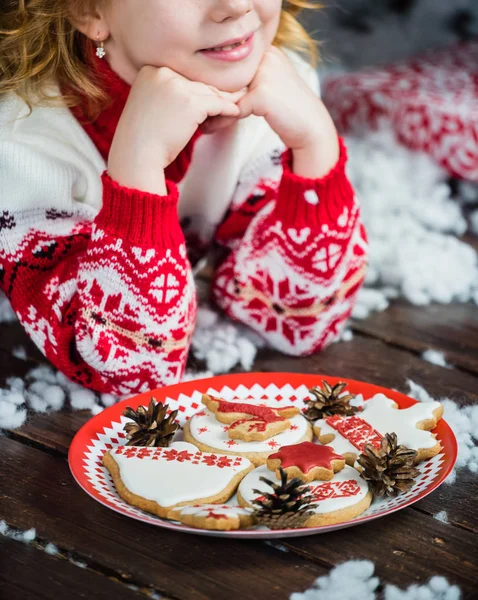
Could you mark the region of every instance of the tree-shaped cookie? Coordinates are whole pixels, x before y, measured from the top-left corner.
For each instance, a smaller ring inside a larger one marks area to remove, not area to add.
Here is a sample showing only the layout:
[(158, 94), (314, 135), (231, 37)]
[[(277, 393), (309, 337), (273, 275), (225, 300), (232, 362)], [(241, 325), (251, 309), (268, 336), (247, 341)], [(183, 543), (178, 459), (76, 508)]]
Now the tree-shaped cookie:
[(343, 469), (345, 465), (344, 457), (334, 452), (333, 448), (329, 446), (320, 445), (309, 442), (303, 442), (298, 444), (285, 446), (281, 447), (279, 451), (269, 456), (267, 462), (268, 469), (275, 471), (278, 478), (280, 478), (280, 468), (284, 470), (289, 478), (296, 477), (305, 482), (320, 481), (328, 481), (332, 479), (335, 473)]
[(227, 401), (204, 393), (201, 400), (214, 415), (219, 422), (230, 424), (228, 430), (228, 437), (233, 440), (252, 441), (259, 441), (266, 440), (290, 428), (291, 424), (289, 418), (300, 414), (299, 409), (292, 406), (275, 408), (245, 403)]

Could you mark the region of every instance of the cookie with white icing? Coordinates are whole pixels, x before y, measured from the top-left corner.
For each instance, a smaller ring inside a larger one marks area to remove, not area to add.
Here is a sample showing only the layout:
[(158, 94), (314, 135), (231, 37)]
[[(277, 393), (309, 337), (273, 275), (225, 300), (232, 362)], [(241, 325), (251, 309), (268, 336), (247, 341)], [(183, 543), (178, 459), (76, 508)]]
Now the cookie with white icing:
[(201, 504), (192, 506), (178, 507), (170, 511), (169, 518), (180, 522), (186, 525), (193, 527), (211, 530), (222, 530), (226, 531), (249, 528), (254, 524), (253, 510), (249, 508), (243, 508), (238, 506), (211, 504)]
[(109, 471), (119, 495), (127, 503), (165, 519), (171, 510), (178, 506), (193, 505), (201, 503), (221, 504), (225, 502), (233, 495), (244, 476), (254, 468), (247, 458), (200, 452), (194, 445), (183, 442), (177, 442), (166, 448), (155, 448), (128, 446), (120, 446), (105, 453), (103, 463)]
[[(340, 472), (336, 473), (331, 481), (313, 481), (307, 484), (315, 500), (309, 508), (313, 513), (306, 522), (305, 527), (313, 527), (336, 524), (347, 521), (363, 513), (370, 506), (372, 499), (372, 494), (366, 482), (355, 469), (346, 465)], [(263, 477), (270, 481), (276, 481), (275, 473), (264, 465), (255, 469), (244, 478), (239, 486), (237, 497), (240, 505), (244, 507), (254, 507), (253, 500), (257, 500), (264, 494), (273, 492), (272, 486), (260, 479)]]
[(256, 465), (264, 464), (270, 454), (278, 450), (281, 446), (295, 444), (305, 441), (311, 441), (313, 436), (312, 428), (308, 421), (300, 414), (290, 418), (290, 427), (266, 440), (258, 441), (245, 441), (230, 438), (228, 434), (230, 424), (221, 423), (209, 409), (205, 409), (195, 414), (184, 426), (184, 439), (206, 452), (218, 452), (222, 454), (236, 455), (246, 457)]
[(336, 452), (342, 454), (349, 465), (353, 464), (367, 442), (372, 443), (378, 450), (382, 437), (387, 433), (396, 432), (399, 444), (417, 451), (417, 462), (433, 457), (440, 452), (441, 447), (434, 434), (429, 431), (436, 426), (443, 413), (443, 406), (438, 402), (418, 403), (408, 408), (400, 409), (394, 401), (383, 394), (377, 394), (364, 403), (363, 410), (355, 415), (348, 417), (341, 417), (336, 415), (316, 421), (314, 425), (314, 431), (320, 442), (324, 444), (330, 444)]

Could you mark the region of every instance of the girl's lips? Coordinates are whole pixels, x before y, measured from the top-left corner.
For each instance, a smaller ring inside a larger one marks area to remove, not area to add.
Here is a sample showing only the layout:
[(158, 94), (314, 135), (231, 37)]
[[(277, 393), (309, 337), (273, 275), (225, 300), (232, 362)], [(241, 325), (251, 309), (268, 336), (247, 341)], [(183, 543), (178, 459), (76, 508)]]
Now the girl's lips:
[(231, 62), (243, 60), (249, 56), (253, 50), (255, 34), (252, 34), (245, 42), (238, 46), (229, 50), (201, 50), (200, 53), (209, 58)]

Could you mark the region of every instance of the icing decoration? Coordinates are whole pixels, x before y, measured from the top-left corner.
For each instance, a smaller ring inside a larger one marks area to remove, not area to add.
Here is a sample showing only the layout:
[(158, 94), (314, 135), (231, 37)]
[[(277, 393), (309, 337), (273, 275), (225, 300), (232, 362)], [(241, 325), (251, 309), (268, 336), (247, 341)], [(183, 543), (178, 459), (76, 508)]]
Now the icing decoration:
[(336, 454), (331, 446), (315, 444), (308, 441), (293, 445), (282, 446), (279, 451), (273, 454), (269, 455), (268, 460), (273, 460), (277, 459), (281, 461), (280, 465), (284, 470), (288, 467), (297, 467), (305, 474), (315, 467), (319, 467), (333, 471), (332, 461), (337, 460), (343, 461), (343, 456)]
[[(267, 440), (246, 442), (241, 440), (231, 440), (228, 436), (228, 432), (224, 425), (216, 420), (214, 414), (210, 411), (202, 411), (204, 415), (200, 413), (195, 414), (189, 421), (191, 436), (196, 440), (212, 448), (237, 452), (269, 452), (287, 444), (294, 444), (300, 442), (304, 437), (308, 428), (308, 421), (300, 414), (289, 419), (291, 426), (290, 428), (273, 436)], [(203, 431), (205, 427), (208, 431)]]
[[(324, 501), (330, 499), (356, 496), (360, 494), (360, 488), (355, 480), (347, 480), (340, 482), (336, 481), (328, 482), (322, 482), (317, 485), (308, 484), (309, 492), (314, 498), (314, 502)], [(259, 500), (265, 500), (265, 496), (261, 496), (256, 499)]]
[(152, 448), (119, 446), (109, 452), (119, 467), (121, 480), (131, 492), (146, 499), (155, 501), (162, 506), (167, 507), (182, 502), (188, 502), (217, 495), (226, 488), (234, 477), (250, 468), (251, 464), (249, 460), (242, 457), (201, 452), (193, 445), (185, 442), (174, 443), (168, 448)]
[[(347, 465), (341, 471), (335, 474), (333, 480), (327, 482), (315, 480), (307, 485), (316, 499), (310, 506), (310, 510), (314, 513), (327, 513), (343, 509), (356, 504), (362, 500), (368, 493), (368, 485), (360, 476), (359, 471)], [(250, 505), (263, 494), (273, 492), (272, 488), (259, 478), (264, 477), (270, 480), (275, 480), (275, 474), (264, 465), (252, 471), (242, 480), (238, 490), (244, 500)]]
[[(266, 423), (270, 423), (287, 420), (279, 413), (296, 408), (292, 406), (273, 409), (267, 406), (232, 402), (212, 397), (212, 399), (219, 404), (216, 412), (226, 413), (237, 413), (250, 415), (253, 417), (257, 417), (257, 420)], [(232, 426), (237, 425), (237, 421), (232, 424)], [(242, 422), (249, 419), (243, 419)]]
[[(280, 407), (273, 409), (263, 404), (259, 405), (249, 403), (228, 401), (209, 395), (203, 395), (203, 402), (214, 413), (217, 420), (221, 422), (230, 423), (228, 431), (229, 438), (242, 439), (242, 435), (255, 432), (260, 433), (268, 432), (268, 426), (275, 423), (281, 423), (280, 430), (284, 430), (290, 428), (290, 422), (282, 413), (292, 416), (299, 414), (299, 410), (292, 406)], [(237, 434), (233, 431), (237, 429), (244, 424), (245, 433)], [(271, 434), (278, 433), (278, 429), (274, 429)]]
[(358, 449), (361, 451), (366, 443), (371, 443), (376, 449), (380, 448), (381, 440), (383, 436), (379, 433), (368, 423), (360, 417), (356, 416), (347, 417), (343, 418), (337, 415), (325, 419), (327, 424), (337, 431)]
[(171, 512), (176, 512), (182, 515), (191, 515), (208, 518), (219, 519), (225, 519), (233, 517), (245, 516), (249, 516), (253, 513), (252, 509), (244, 508), (237, 506), (210, 504), (202, 504), (204, 505), (199, 505), (180, 507), (176, 508)]
[(357, 454), (357, 449), (362, 451), (365, 442), (370, 441), (375, 447), (379, 449), (379, 440), (388, 432), (392, 430), (397, 434), (399, 444), (415, 450), (431, 448), (437, 444), (436, 440), (431, 432), (417, 428), (417, 424), (423, 421), (436, 419), (433, 414), (435, 410), (441, 406), (439, 402), (418, 403), (406, 409), (398, 409), (394, 407), (394, 401), (383, 394), (376, 394), (370, 400), (366, 401), (359, 416), (343, 417), (331, 417), (316, 422), (314, 426), (320, 430), (320, 437), (330, 434), (336, 435), (334, 439), (330, 442), (335, 450), (341, 454), (350, 453)]

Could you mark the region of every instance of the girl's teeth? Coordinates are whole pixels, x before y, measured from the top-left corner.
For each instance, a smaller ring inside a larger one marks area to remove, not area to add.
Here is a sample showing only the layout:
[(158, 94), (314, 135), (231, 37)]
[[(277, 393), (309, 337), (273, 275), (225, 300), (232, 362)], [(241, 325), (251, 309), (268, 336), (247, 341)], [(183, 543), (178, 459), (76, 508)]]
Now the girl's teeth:
[(211, 49), (214, 51), (227, 51), (244, 44), (248, 40), (245, 40), (243, 41), (232, 45), (215, 48)]

